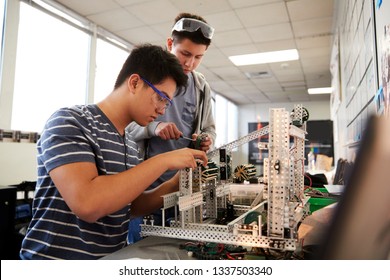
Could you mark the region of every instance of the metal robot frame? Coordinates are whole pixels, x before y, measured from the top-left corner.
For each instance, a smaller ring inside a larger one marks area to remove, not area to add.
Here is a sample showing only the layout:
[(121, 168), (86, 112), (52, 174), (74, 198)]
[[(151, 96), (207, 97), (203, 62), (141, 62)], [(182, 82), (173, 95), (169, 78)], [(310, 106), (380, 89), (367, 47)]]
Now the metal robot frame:
[[(162, 212), (171, 207), (178, 208), (179, 213), (176, 212), (175, 218), (168, 227), (164, 223), (165, 218), (163, 214), (163, 226), (155, 226), (152, 219), (145, 218), (141, 228), (141, 236), (159, 236), (205, 242), (212, 242), (253, 247), (266, 248), (290, 251), (295, 251), (298, 240), (298, 227), (301, 221), (309, 212), (308, 198), (304, 193), (304, 144), (306, 132), (305, 114), (309, 115), (301, 105), (295, 105), (294, 110), (291, 114), (282, 108), (270, 109), (270, 124), (239, 139), (212, 151), (207, 154), (209, 161), (219, 157), (218, 176), (208, 176), (209, 172), (204, 172), (200, 166), (194, 170), (190, 169), (180, 170), (180, 182), (179, 191), (163, 196)], [(269, 142), (260, 142), (259, 149), (267, 149), (269, 157), (264, 159), (264, 172), (263, 184), (259, 184), (259, 188), (264, 188), (250, 205), (234, 205), (234, 213), (239, 216), (226, 224), (215, 224), (217, 217), (218, 209), (226, 209), (231, 193), (232, 177), (228, 171), (232, 170), (229, 155), (233, 149), (239, 146), (269, 133)], [(256, 213), (249, 222), (247, 218), (250, 213)]]

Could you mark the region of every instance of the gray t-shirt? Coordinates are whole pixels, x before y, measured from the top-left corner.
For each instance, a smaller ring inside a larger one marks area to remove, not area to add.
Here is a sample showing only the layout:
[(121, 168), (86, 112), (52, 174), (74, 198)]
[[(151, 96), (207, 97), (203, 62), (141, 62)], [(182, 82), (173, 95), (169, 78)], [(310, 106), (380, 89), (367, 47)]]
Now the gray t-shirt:
[[(197, 99), (193, 76), (190, 72), (188, 75), (188, 86), (186, 91), (176, 94), (173, 100), (173, 104), (170, 108), (166, 110), (165, 114), (159, 117), (156, 121), (169, 122), (175, 123), (179, 130), (183, 132), (183, 136), (191, 138), (195, 128), (196, 99)], [(157, 136), (149, 139), (148, 148), (146, 155), (149, 158), (162, 153), (186, 147), (189, 147), (192, 142), (188, 140), (181, 138), (177, 140), (163, 140)], [(177, 171), (167, 171), (151, 186), (154, 187), (171, 178)]]

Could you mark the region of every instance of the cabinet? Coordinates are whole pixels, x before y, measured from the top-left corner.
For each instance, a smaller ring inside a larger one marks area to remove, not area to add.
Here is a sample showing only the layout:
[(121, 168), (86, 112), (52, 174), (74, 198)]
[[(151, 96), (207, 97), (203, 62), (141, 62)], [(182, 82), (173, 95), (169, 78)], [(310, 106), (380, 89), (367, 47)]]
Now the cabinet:
[(333, 132), (333, 122), (330, 120), (316, 120), (312, 121), (308, 121), (307, 124), (307, 137), (306, 135), (307, 140), (305, 144), (305, 165), (308, 165), (308, 155), (312, 147), (314, 150), (314, 155), (322, 154), (333, 158), (332, 165), (334, 167), (334, 155)]
[(1, 259), (14, 259), (17, 257), (17, 253), (14, 248), (15, 240), (14, 230), (15, 228), (15, 216), (16, 198), (17, 188), (10, 186), (0, 186), (0, 253)]
[(36, 182), (34, 181), (25, 181), (17, 185), (7, 186), (0, 186), (0, 253), (1, 259), (19, 259), (19, 253), (24, 234), (32, 218), (32, 204)]

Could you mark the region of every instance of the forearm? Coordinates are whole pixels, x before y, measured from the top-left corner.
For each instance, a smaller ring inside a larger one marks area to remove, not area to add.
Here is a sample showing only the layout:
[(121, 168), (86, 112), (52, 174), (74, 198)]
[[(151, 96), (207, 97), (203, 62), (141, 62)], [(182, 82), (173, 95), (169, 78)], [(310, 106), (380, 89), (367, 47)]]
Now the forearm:
[[(98, 206), (96, 210), (98, 214), (98, 218), (114, 212), (126, 206), (129, 202), (134, 203), (135, 200), (140, 197), (143, 192), (168, 169), (163, 166), (165, 166), (164, 162), (160, 161), (158, 157), (152, 160), (148, 160), (141, 164), (125, 172), (114, 175), (116, 178), (109, 178), (113, 175), (107, 176), (100, 176), (96, 178), (97, 184), (101, 186), (105, 194), (95, 198), (100, 200), (97, 204)], [(116, 186), (112, 188), (107, 188), (107, 185)], [(111, 198), (107, 200), (102, 197), (108, 196)]]
[[(162, 154), (144, 162), (129, 170), (113, 175), (102, 175), (98, 176), (94, 164), (88, 163), (81, 163), (69, 164), (53, 170), (51, 175), (58, 189), (72, 211), (82, 219), (88, 222), (94, 222), (98, 219), (109, 214), (116, 212), (135, 200), (149, 186), (162, 174), (167, 170), (166, 158)], [(80, 173), (84, 177), (80, 180)]]
[[(167, 170), (177, 170), (185, 168), (195, 168), (197, 165), (196, 159), (199, 159), (205, 166), (207, 163), (207, 158), (204, 152), (186, 148), (177, 150), (157, 155), (145, 161), (129, 170), (113, 175), (99, 175), (94, 163), (88, 162), (82, 162), (67, 164), (54, 169), (49, 173), (61, 195), (73, 212), (82, 219), (88, 222), (93, 222), (102, 217), (115, 212), (121, 209), (133, 201), (143, 193), (146, 188), (150, 185)], [(173, 190), (174, 186), (169, 183), (167, 187), (162, 190), (157, 191), (155, 195), (158, 197)], [(156, 205), (153, 199), (153, 208)]]
[(145, 127), (143, 127), (134, 122), (133, 122), (126, 128), (126, 132), (130, 134), (136, 142), (139, 141), (146, 139), (148, 139), (155, 135), (154, 131), (159, 123), (160, 122), (152, 122)]
[(179, 187), (179, 177), (177, 173), (173, 178), (165, 182), (158, 187), (150, 191), (146, 191), (137, 198), (132, 204), (131, 211), (131, 215), (135, 217), (147, 215), (162, 207), (163, 205), (163, 200), (162, 196), (171, 193), (178, 191)]

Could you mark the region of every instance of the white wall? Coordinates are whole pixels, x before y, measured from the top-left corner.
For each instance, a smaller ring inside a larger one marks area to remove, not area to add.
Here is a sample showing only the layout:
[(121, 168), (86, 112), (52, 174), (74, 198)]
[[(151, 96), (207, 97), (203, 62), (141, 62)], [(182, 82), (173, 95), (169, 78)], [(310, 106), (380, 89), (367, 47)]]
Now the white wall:
[(258, 116), (260, 116), (262, 121), (266, 122), (269, 121), (269, 108), (284, 108), (289, 111), (293, 110), (295, 104), (302, 104), (309, 112), (310, 120), (330, 120), (330, 108), (329, 101), (319, 101), (315, 102), (305, 102), (283, 103), (259, 103), (255, 104), (243, 105), (239, 106), (239, 124), (241, 129), (244, 129), (241, 135), (241, 131), (239, 131), (241, 137), (247, 132), (247, 122), (258, 122)]
[(0, 142), (0, 185), (4, 186), (9, 185), (18, 184), (24, 181), (36, 181), (37, 179), (36, 147), (36, 143), (14, 143)]

